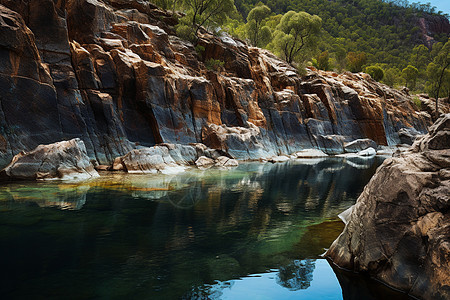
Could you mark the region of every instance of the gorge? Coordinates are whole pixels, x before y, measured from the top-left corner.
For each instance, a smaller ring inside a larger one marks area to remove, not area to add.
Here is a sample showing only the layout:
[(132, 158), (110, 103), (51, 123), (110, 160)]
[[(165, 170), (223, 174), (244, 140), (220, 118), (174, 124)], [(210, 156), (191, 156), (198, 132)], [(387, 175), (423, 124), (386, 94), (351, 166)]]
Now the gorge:
[[(69, 293), (76, 298), (134, 298), (189, 299), (240, 297), (253, 286), (254, 296), (325, 298), (363, 299), (396, 298), (444, 299), (449, 296), (449, 165), (450, 99), (440, 99), (438, 109), (441, 118), (436, 122), (434, 100), (425, 95), (411, 96), (407, 88), (398, 90), (376, 81), (364, 73), (321, 71), (309, 66), (305, 74), (269, 52), (222, 33), (213, 34), (201, 28), (197, 46), (176, 36), (177, 16), (142, 0), (0, 0), (0, 170), (0, 239), (9, 247), (1, 247), (1, 256), (9, 258), (2, 271), (0, 292), (10, 298), (62, 298)], [(328, 248), (326, 255), (338, 267), (363, 274), (355, 280), (338, 270), (335, 276), (322, 255)], [(336, 216), (357, 202), (345, 215), (345, 229)], [(394, 291), (363, 276), (374, 278), (402, 292)], [(224, 63), (212, 67), (211, 60)], [(263, 294), (255, 292), (267, 284)]]

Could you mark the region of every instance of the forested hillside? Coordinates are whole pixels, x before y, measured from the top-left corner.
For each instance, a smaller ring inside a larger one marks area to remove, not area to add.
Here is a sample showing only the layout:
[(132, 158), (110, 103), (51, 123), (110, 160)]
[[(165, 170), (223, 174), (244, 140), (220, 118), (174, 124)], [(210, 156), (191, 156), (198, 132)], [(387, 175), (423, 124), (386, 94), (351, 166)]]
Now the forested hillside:
[[(442, 45), (438, 42), (445, 43), (449, 37), (450, 27), (448, 20), (448, 16), (429, 4), (409, 3), (405, 1), (355, 0), (293, 0), (262, 0), (261, 2), (268, 6), (274, 14), (283, 14), (290, 10), (301, 11), (321, 17), (323, 30), (316, 55), (316, 59), (325, 51), (330, 61), (327, 65), (328, 68), (340, 70), (344, 68), (353, 71), (359, 71), (364, 68), (357, 67), (353, 70), (348, 64), (350, 58), (346, 54), (350, 52), (359, 52), (363, 57), (363, 66), (376, 64), (388, 73), (384, 81), (390, 85), (407, 84), (400, 71), (410, 65), (418, 69), (418, 79), (410, 88), (424, 90), (427, 64), (431, 62), (436, 54), (431, 51), (434, 44), (438, 47), (433, 51), (437, 53)], [(237, 9), (244, 18), (261, 0), (236, 0), (235, 4)]]
[[(182, 12), (179, 19), (180, 24), (175, 28), (179, 37), (190, 40), (195, 44), (198, 31), (203, 27), (218, 34), (224, 31), (233, 36), (246, 41), (250, 45), (268, 49), (294, 66), (301, 72), (307, 64), (323, 70), (359, 72), (363, 71), (370, 74), (375, 80), (383, 82), (393, 87), (405, 86), (414, 93), (427, 92), (432, 96), (448, 96), (450, 89), (449, 45), (450, 29), (449, 16), (437, 10), (429, 4), (409, 3), (405, 0), (237, 0), (153, 0), (154, 3), (166, 9)], [(220, 66), (221, 61), (212, 61), (207, 63), (213, 68)]]
[[(420, 44), (431, 46), (432, 40), (427, 41), (422, 32), (420, 19), (424, 18), (425, 23), (433, 23), (435, 28), (426, 28), (434, 41), (446, 42), (449, 33), (448, 16), (436, 11), (428, 5), (409, 5), (405, 3), (393, 2), (383, 2), (379, 0), (296, 0), (292, 1), (286, 0), (262, 0), (275, 14), (282, 14), (290, 10), (307, 12), (318, 16), (322, 18), (323, 29), (330, 35), (322, 46), (325, 51), (326, 43), (336, 44), (352, 51), (363, 51), (367, 53), (369, 62), (384, 62), (400, 66), (408, 63), (408, 55), (413, 47)], [(246, 18), (249, 11), (258, 4), (260, 0), (236, 0), (235, 4), (239, 12)], [(437, 25), (434, 23), (442, 23)]]

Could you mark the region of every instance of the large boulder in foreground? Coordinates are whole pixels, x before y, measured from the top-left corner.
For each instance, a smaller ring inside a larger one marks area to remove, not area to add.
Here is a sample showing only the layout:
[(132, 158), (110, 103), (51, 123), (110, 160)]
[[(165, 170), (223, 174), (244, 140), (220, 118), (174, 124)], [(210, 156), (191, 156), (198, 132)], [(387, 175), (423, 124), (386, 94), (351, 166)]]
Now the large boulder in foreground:
[(450, 113), (440, 118), (430, 129), (429, 134), (416, 141), (408, 151), (394, 155), (383, 163), (366, 187), (354, 206), (343, 214), (346, 226), (343, 232), (334, 242), (326, 254), (337, 266), (350, 270), (364, 273), (393, 287), (421, 299), (450, 299), (450, 121)]
[(46, 145), (40, 145), (30, 152), (22, 152), (14, 156), (11, 163), (0, 172), (0, 180), (46, 180), (59, 179), (63, 180), (72, 179), (86, 179), (99, 176), (97, 172), (88, 157), (84, 143), (80, 139), (76, 138), (68, 141), (64, 141)]

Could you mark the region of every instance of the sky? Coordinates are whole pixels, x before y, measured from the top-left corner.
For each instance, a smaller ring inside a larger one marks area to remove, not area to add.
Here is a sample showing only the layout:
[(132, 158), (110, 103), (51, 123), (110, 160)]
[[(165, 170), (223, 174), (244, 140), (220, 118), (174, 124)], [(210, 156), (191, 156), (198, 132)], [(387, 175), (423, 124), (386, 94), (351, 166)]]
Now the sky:
[(410, 3), (415, 2), (426, 3), (430, 2), (433, 7), (434, 5), (437, 9), (437, 11), (442, 11), (445, 13), (450, 14), (450, 0), (411, 0), (409, 1)]

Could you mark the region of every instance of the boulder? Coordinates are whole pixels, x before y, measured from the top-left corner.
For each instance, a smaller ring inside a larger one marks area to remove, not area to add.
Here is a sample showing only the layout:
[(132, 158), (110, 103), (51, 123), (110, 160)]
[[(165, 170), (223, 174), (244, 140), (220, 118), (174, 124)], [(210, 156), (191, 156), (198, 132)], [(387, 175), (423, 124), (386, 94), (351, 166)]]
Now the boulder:
[(375, 149), (371, 147), (368, 148), (364, 150), (360, 150), (362, 151), (357, 152), (357, 156), (373, 156), (377, 154), (375, 153), (377, 153)]
[(216, 167), (229, 168), (236, 167), (240, 164), (239, 163), (237, 160), (224, 156), (219, 156), (215, 161), (215, 165)]
[(0, 172), (0, 180), (46, 180), (59, 179), (63, 180), (76, 179), (87, 179), (99, 176), (93, 165), (90, 161), (87, 155), (84, 143), (79, 139), (71, 139), (73, 140), (59, 142), (48, 145), (40, 145), (32, 151), (28, 152), (21, 152), (15, 156), (10, 164)]
[(414, 297), (421, 299), (450, 299), (450, 136), (450, 113), (436, 120), (429, 133), (415, 143), (408, 151), (396, 153), (392, 158), (386, 159), (365, 188), (353, 208), (343, 214), (346, 225), (343, 232), (333, 243), (325, 255), (339, 267), (356, 272), (364, 273), (390, 286), (403, 291)]
[(271, 157), (268, 161), (268, 162), (275, 163), (280, 163), (285, 162), (290, 160), (290, 157), (282, 155), (283, 156), (277, 156)]
[(208, 168), (214, 165), (215, 163), (216, 162), (212, 159), (205, 156), (201, 156), (195, 161), (195, 165), (199, 168)]
[(169, 152), (169, 148), (164, 146), (156, 146), (152, 147), (148, 147), (139, 149), (135, 149), (123, 156), (115, 159), (112, 169), (115, 170), (125, 170), (129, 173), (177, 173), (185, 170), (182, 164), (177, 163), (172, 157)]
[(304, 149), (293, 154), (294, 157), (297, 158), (314, 158), (327, 157), (328, 155), (322, 151), (318, 149)]
[(408, 127), (410, 128), (403, 128), (398, 131), (400, 142), (402, 144), (412, 145), (415, 140), (417, 137), (422, 135), (421, 133), (414, 128)]
[(370, 139), (358, 139), (351, 142), (344, 144), (344, 151), (348, 153), (356, 153), (362, 150), (364, 150), (370, 147), (376, 149), (377, 149), (377, 143), (374, 141)]

